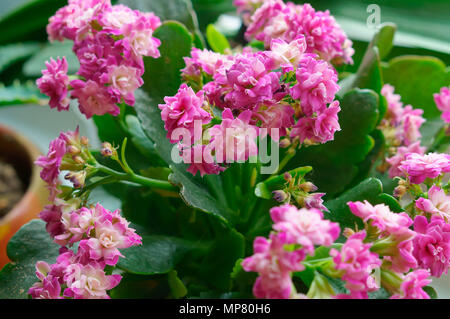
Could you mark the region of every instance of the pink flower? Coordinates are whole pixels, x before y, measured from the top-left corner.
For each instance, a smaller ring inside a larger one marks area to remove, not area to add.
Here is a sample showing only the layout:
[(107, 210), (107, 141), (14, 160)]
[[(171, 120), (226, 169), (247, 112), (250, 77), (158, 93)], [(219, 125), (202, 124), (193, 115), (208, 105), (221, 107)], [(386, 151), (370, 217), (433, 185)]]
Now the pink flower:
[(434, 215), (438, 215), (445, 219), (446, 221), (450, 221), (450, 196), (447, 195), (444, 190), (435, 185), (433, 185), (428, 191), (428, 199), (422, 197), (416, 200), (416, 208), (426, 213), (430, 213)]
[(79, 102), (80, 111), (88, 117), (86, 118), (90, 118), (94, 115), (103, 115), (108, 113), (117, 116), (120, 112), (119, 108), (114, 101), (111, 95), (108, 93), (107, 88), (101, 86), (95, 81), (89, 80), (86, 82), (79, 80), (75, 80), (71, 82), (71, 86), (75, 89), (72, 92), (72, 97), (77, 98)]
[(347, 203), (352, 213), (362, 219), (364, 223), (370, 224), (370, 225), (378, 228), (380, 232), (390, 234), (395, 233), (403, 229), (407, 229), (411, 226), (413, 222), (409, 216), (405, 213), (393, 213), (388, 206), (384, 204), (380, 204), (373, 206), (367, 201), (363, 202), (349, 202)]
[(112, 96), (119, 96), (117, 102), (120, 103), (122, 97), (127, 105), (134, 105), (135, 101), (134, 94), (135, 90), (136, 90), (143, 85), (143, 81), (141, 77), (141, 70), (136, 68), (123, 65), (115, 65), (108, 67), (108, 73), (104, 73), (102, 77), (102, 82), (111, 85), (107, 88), (109, 89)]
[(42, 93), (50, 97), (50, 101), (49, 104), (51, 108), (55, 108), (59, 111), (68, 110), (70, 101), (68, 97), (68, 93), (69, 77), (67, 76), (68, 66), (67, 61), (65, 57), (61, 59), (57, 59), (56, 61), (51, 58), (50, 62), (46, 62), (47, 69), (42, 71), (43, 76), (36, 81), (37, 86)]
[(242, 54), (235, 57), (234, 63), (230, 68), (226, 70), (225, 77), (221, 74), (217, 74), (214, 78), (217, 83), (230, 89), (224, 96), (224, 100), (231, 109), (238, 109), (245, 110), (254, 108), (260, 103), (278, 101), (285, 95), (280, 84), (280, 73), (276, 72), (269, 72), (273, 68), (271, 59), (267, 58), (264, 54), (260, 53), (254, 54)]
[(386, 116), (389, 119), (394, 123), (400, 123), (403, 112), (403, 102), (402, 104), (400, 95), (394, 93), (395, 88), (388, 84), (386, 84), (382, 87), (381, 94), (386, 98), (388, 106)]
[(311, 116), (315, 113), (321, 113), (326, 109), (326, 105), (333, 102), (335, 98), (335, 95), (339, 89), (337, 82), (338, 80), (336, 72), (329, 64), (324, 61), (316, 60), (317, 56), (313, 54), (305, 54), (300, 61), (300, 63), (296, 72), (297, 83), (291, 89), (291, 94), (292, 98), (300, 100), (303, 113), (307, 116)]
[(232, 57), (222, 55), (206, 49), (201, 50), (194, 47), (191, 51), (191, 57), (185, 57), (184, 59), (186, 66), (185, 68), (181, 70), (183, 78), (188, 79), (195, 79), (200, 76), (202, 71), (211, 76), (214, 76), (220, 68), (223, 68), (227, 66), (230, 67), (232, 62)]
[(29, 289), (28, 294), (30, 294), (33, 299), (63, 299), (61, 295), (61, 287), (59, 283), (58, 278), (50, 276), (49, 277), (43, 278), (42, 281), (36, 283)]
[(254, 12), (263, 4), (264, 4), (265, 0), (233, 0), (233, 5), (237, 7), (237, 11), (243, 18), (245, 24), (248, 25), (250, 22), (251, 17)]
[(93, 263), (87, 265), (75, 264), (68, 266), (64, 278), (67, 284), (67, 287), (64, 291), (64, 297), (71, 297), (75, 299), (110, 299), (106, 291), (111, 289), (117, 286), (121, 279), (121, 275), (106, 275), (104, 271), (100, 265)]
[(424, 287), (431, 283), (429, 276), (430, 275), (428, 271), (423, 269), (418, 269), (407, 274), (403, 279), (400, 289), (401, 289), (401, 293), (392, 296), (391, 299), (430, 299), (429, 295), (423, 290), (423, 286)]
[(278, 137), (285, 136), (287, 133), (287, 129), (294, 125), (294, 119), (293, 117), (295, 112), (292, 106), (278, 103), (268, 105), (262, 104), (256, 107), (253, 112), (253, 118), (261, 122), (260, 127), (267, 129), (269, 134), (274, 138), (271, 133), (271, 129), (278, 129)]
[(397, 153), (393, 156), (389, 158), (386, 159), (386, 162), (390, 164), (391, 166), (389, 170), (389, 178), (393, 178), (397, 176), (403, 176), (403, 172), (399, 169), (401, 162), (405, 160), (407, 155), (411, 153), (416, 153), (422, 155), (423, 155), (426, 149), (425, 147), (421, 147), (420, 145), (420, 141), (416, 141), (418, 142), (413, 143), (408, 146), (402, 146), (398, 148), (397, 149)]
[(402, 120), (402, 124), (401, 128), (397, 133), (397, 138), (402, 141), (407, 146), (415, 142), (420, 139), (421, 135), (420, 130), (421, 125), (425, 122), (425, 119), (422, 117), (423, 111), (422, 109), (412, 109), (412, 106), (408, 105), (403, 109)]
[(304, 117), (300, 118), (293, 128), (290, 135), (292, 138), (298, 136), (302, 144), (306, 140), (312, 143), (326, 143), (326, 142), (334, 139), (334, 135), (336, 131), (340, 131), (340, 127), (337, 115), (340, 111), (339, 101), (335, 101), (327, 108), (326, 108), (315, 118)]
[(323, 201), (322, 197), (326, 194), (324, 193), (310, 193), (312, 194), (308, 194), (304, 200), (306, 208), (311, 209), (316, 209), (328, 212), (330, 211), (323, 205)]
[(401, 162), (399, 169), (410, 179), (411, 183), (416, 184), (420, 184), (424, 182), (427, 178), (434, 179), (445, 173), (450, 172), (450, 155), (446, 154), (430, 153), (424, 155), (413, 153), (407, 155), (405, 160)]
[[(165, 128), (167, 131), (167, 138), (170, 138), (171, 143), (175, 143), (181, 140), (181, 136), (175, 136), (174, 131), (180, 128), (187, 129), (190, 134), (190, 140), (183, 140), (183, 143), (189, 146), (195, 142), (195, 123), (197, 120), (200, 124), (197, 130), (201, 129), (201, 125), (208, 124), (211, 120), (211, 114), (202, 108), (204, 101), (204, 92), (200, 91), (196, 93), (189, 87), (183, 83), (174, 97), (164, 97), (165, 104), (160, 104), (159, 107), (162, 110), (161, 117), (165, 124)], [(199, 138), (201, 138), (201, 130), (200, 135)]]
[(201, 176), (214, 174), (216, 175), (225, 170), (225, 168), (215, 163), (213, 155), (212, 156), (211, 151), (207, 146), (198, 144), (193, 146), (192, 148), (182, 148), (181, 155), (183, 159), (183, 162), (190, 165), (187, 171), (194, 175), (194, 177), (199, 170)]
[(257, 127), (250, 124), (251, 116), (251, 111), (248, 110), (243, 112), (235, 119), (230, 109), (225, 109), (222, 114), (222, 124), (214, 126), (208, 130), (208, 133), (211, 137), (211, 141), (207, 148), (209, 150), (214, 150), (217, 163), (245, 162), (250, 156), (254, 156), (258, 154), (258, 150), (256, 142), (259, 132)]
[(284, 73), (296, 69), (302, 57), (305, 52), (307, 47), (304, 36), (300, 36), (299, 38), (294, 40), (289, 43), (281, 39), (272, 39), (270, 47), (271, 51), (271, 55), (270, 55), (273, 59), (275, 64), (275, 68), (281, 67)]
[(345, 287), (352, 293), (361, 293), (363, 298), (367, 298), (367, 292), (373, 291), (379, 288), (375, 283), (372, 274), (372, 270), (381, 266), (381, 261), (376, 253), (369, 251), (372, 244), (363, 242), (366, 237), (366, 231), (361, 231), (348, 238), (348, 239), (339, 251), (335, 249), (331, 249), (330, 254), (333, 258), (336, 270), (341, 270), (343, 274), (341, 279), (346, 282)]
[(442, 217), (434, 215), (429, 223), (425, 216), (416, 216), (414, 223), (414, 230), (418, 233), (414, 240), (414, 255), (418, 261), (419, 267), (430, 270), (432, 276), (439, 277), (444, 273), (446, 274), (450, 265), (450, 224), (446, 223)]
[(339, 225), (324, 219), (322, 212), (317, 209), (307, 209), (303, 208), (299, 210), (294, 206), (287, 204), (278, 207), (274, 207), (269, 211), (274, 222), (273, 229), (284, 234), (288, 242), (302, 245), (306, 252), (310, 254), (314, 253), (314, 245), (331, 246), (339, 235), (340, 231)]
[(284, 245), (289, 243), (283, 234), (278, 235), (271, 234), (269, 240), (263, 237), (256, 237), (254, 241), (254, 255), (248, 257), (243, 260), (242, 265), (245, 271), (251, 271), (256, 272), (260, 275), (256, 281), (253, 290), (255, 297), (260, 298), (279, 298), (286, 299), (290, 297), (292, 290), (292, 283), (290, 273), (294, 271), (300, 271), (304, 269), (300, 262), (304, 259), (305, 256), (302, 250), (298, 250), (290, 252), (284, 249)]
[(49, 150), (46, 156), (40, 156), (35, 162), (36, 165), (42, 167), (42, 170), (40, 174), (41, 178), (50, 185), (56, 185), (58, 181), (57, 181), (60, 170), (62, 159), (66, 153), (66, 142), (59, 137), (49, 143)]
[(433, 95), (436, 104), (438, 109), (443, 112), (441, 117), (446, 123), (450, 123), (450, 86), (441, 88), (439, 95), (438, 93), (437, 93)]

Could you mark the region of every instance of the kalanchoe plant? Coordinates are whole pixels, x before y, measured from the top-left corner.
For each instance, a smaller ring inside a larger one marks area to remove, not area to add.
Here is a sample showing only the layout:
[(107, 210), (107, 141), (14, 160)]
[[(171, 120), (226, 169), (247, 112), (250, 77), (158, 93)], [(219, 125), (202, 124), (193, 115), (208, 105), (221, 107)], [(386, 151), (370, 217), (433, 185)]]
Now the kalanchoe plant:
[[(47, 29), (50, 41), (70, 39), (80, 66), (75, 75), (69, 75), (66, 57), (49, 60), (36, 83), (41, 92), (50, 98), (49, 105), (59, 111), (67, 110), (73, 98), (87, 118), (94, 117), (102, 144), (100, 149), (93, 149), (79, 130), (64, 132), (50, 143), (48, 154), (35, 160), (49, 189), (49, 203), (39, 216), (44, 221), (26, 224), (11, 241), (8, 253), (13, 262), (0, 271), (0, 296), (44, 298), (180, 298), (184, 297), (293, 298), (433, 298), (432, 277), (441, 277), (450, 268), (450, 198), (446, 174), (450, 172), (449, 139), (449, 81), (444, 65), (434, 58), (398, 57), (385, 64), (379, 62), (389, 54), (396, 26), (384, 24), (372, 40), (356, 73), (337, 72), (354, 63), (352, 43), (330, 13), (317, 10), (308, 4), (299, 5), (279, 0), (234, 0), (245, 26), (245, 42), (233, 47), (212, 25), (205, 34), (212, 51), (206, 48), (191, 7), (184, 1), (180, 12), (162, 11), (160, 2), (151, 0), (141, 7), (150, 12), (137, 11), (125, 6), (136, 4), (125, 0), (113, 6), (108, 0), (71, 0), (50, 19)], [(430, 85), (402, 73), (406, 64), (425, 72), (431, 63), (438, 74)], [(120, 199), (122, 212), (108, 210), (92, 196), (98, 188)], [(31, 243), (19, 251), (17, 243), (32, 230), (45, 240)], [(417, 102), (403, 81), (415, 81), (426, 97)]]

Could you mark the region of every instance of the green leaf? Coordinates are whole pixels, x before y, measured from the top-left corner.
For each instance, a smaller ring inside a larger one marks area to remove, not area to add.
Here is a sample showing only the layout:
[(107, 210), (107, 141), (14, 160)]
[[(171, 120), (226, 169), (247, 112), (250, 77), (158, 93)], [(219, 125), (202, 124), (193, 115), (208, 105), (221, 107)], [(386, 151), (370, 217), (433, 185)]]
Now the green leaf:
[(165, 274), (174, 269), (176, 266), (183, 258), (187, 254), (197, 249), (201, 249), (202, 246), (193, 242), (174, 237), (153, 235), (143, 236), (143, 243), (141, 246), (133, 247), (123, 250), (122, 252), (125, 257), (119, 260), (118, 267), (130, 273), (141, 275)]
[(48, 19), (61, 7), (67, 5), (67, 0), (32, 0), (19, 7), (0, 19), (0, 30), (4, 30), (0, 34), (0, 44), (29, 40), (45, 40), (47, 36), (45, 28), (48, 23)]
[(184, 24), (189, 30), (193, 32), (197, 30), (198, 26), (197, 18), (195, 12), (192, 7), (192, 4), (190, 0), (119, 0), (119, 3), (124, 4), (133, 9), (138, 10), (145, 12), (154, 12), (162, 21), (171, 20), (175, 20), (180, 22)]
[(181, 83), (181, 75), (180, 71), (185, 65), (183, 57), (189, 56), (192, 45), (192, 38), (187, 29), (182, 24), (172, 21), (163, 23), (154, 33), (154, 36), (160, 39), (162, 43), (159, 49), (161, 57), (157, 59), (149, 58), (145, 58), (145, 66), (146, 72), (144, 75), (144, 84), (143, 88), (151, 97), (155, 99), (157, 103), (160, 103), (164, 97), (174, 95), (178, 90)]
[(231, 48), (229, 43), (226, 37), (215, 28), (213, 24), (208, 25), (208, 26), (206, 30), (206, 34), (207, 40), (210, 46), (215, 52), (220, 52), (218, 53), (224, 54), (226, 50)]
[(44, 261), (50, 263), (54, 263), (59, 254), (58, 250), (60, 246), (54, 243), (46, 231), (44, 222), (40, 220), (33, 220), (21, 228), (10, 240), (7, 247), (7, 253), (12, 263), (7, 264), (0, 272), (0, 299), (8, 299), (27, 298), (27, 293), (30, 287), (38, 280), (35, 274), (35, 265), (37, 261)]
[(33, 56), (24, 64), (23, 68), (23, 72), (26, 76), (33, 77), (40, 77), (42, 74), (42, 70), (46, 68), (45, 62), (50, 60), (50, 58), (55, 59), (65, 57), (68, 63), (68, 73), (73, 74), (77, 72), (80, 66), (78, 60), (76, 56), (72, 50), (73, 42), (68, 40), (62, 42), (56, 42), (47, 44), (44, 48)]
[[(373, 205), (384, 203), (390, 207), (395, 212), (400, 212), (401, 208), (397, 201), (393, 197), (383, 193), (382, 183), (378, 179), (370, 178), (362, 182), (358, 185), (350, 189), (335, 199), (325, 202), (324, 204), (329, 210), (331, 212), (324, 215), (329, 220), (340, 223), (341, 230), (347, 227), (354, 229), (356, 224), (360, 230), (363, 228), (362, 220), (353, 214), (351, 212), (347, 204), (350, 200), (351, 202), (368, 200)], [(341, 235), (340, 240), (344, 239)]]
[(390, 60), (388, 65), (383, 70), (383, 74), (385, 82), (395, 86), (395, 93), (400, 95), (404, 104), (410, 104), (415, 108), (420, 108), (424, 110), (424, 117), (428, 119), (432, 119), (440, 116), (441, 112), (437, 108), (434, 101), (433, 94), (439, 92), (442, 87), (450, 85), (450, 74), (449, 70), (442, 61), (434, 57), (428, 56), (402, 56)]
[(429, 295), (431, 299), (438, 299), (438, 295), (436, 291), (433, 287), (429, 286), (425, 286), (424, 288), (423, 286), (423, 290)]
[(16, 105), (21, 104), (39, 104), (43, 105), (47, 103), (48, 98), (40, 92), (36, 86), (32, 82), (28, 82), (25, 84), (21, 84), (18, 82), (14, 82), (12, 86), (7, 87), (0, 83), (0, 106)]
[(334, 141), (330, 141), (325, 144), (301, 148), (293, 159), (288, 163), (288, 169), (292, 169), (300, 166), (312, 166), (313, 170), (309, 177), (312, 181), (318, 187), (320, 191), (327, 193), (328, 198), (332, 197), (345, 190), (350, 183), (355, 183), (354, 179), (358, 173), (358, 164), (364, 161), (366, 157), (373, 148), (375, 144), (373, 139), (369, 134), (373, 131), (378, 120), (379, 113), (378, 106), (378, 95), (374, 92), (370, 90), (353, 89), (344, 95), (340, 102), (341, 108), (341, 112), (338, 114), (341, 131), (336, 132)]
[(176, 271), (172, 271), (168, 273), (168, 283), (171, 290), (171, 293), (172, 297), (178, 299), (183, 297), (187, 295), (188, 291), (184, 284), (178, 276)]
[[(276, 190), (283, 189), (286, 182), (284, 178), (284, 174), (281, 175), (273, 176), (264, 181), (257, 184), (255, 190), (255, 196), (266, 199), (272, 199), (273, 197), (272, 192)], [(303, 177), (312, 170), (312, 167), (308, 166), (304, 167), (300, 167), (293, 170), (287, 171), (291, 176), (295, 178), (301, 178)]]
[(0, 47), (0, 73), (4, 71), (8, 67), (13, 64), (17, 62), (25, 59), (31, 56), (40, 50), (40, 45), (37, 43), (30, 42), (26, 43), (22, 43), (12, 44)]

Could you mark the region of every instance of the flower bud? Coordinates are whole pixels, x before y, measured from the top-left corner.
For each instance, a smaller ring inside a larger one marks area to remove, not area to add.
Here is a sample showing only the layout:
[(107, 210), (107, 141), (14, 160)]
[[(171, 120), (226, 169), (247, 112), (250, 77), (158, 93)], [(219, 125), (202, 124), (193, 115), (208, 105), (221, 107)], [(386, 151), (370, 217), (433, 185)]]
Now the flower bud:
[(85, 164), (85, 163), (84, 159), (80, 156), (74, 156), (73, 159), (75, 163), (80, 164)]
[(81, 188), (84, 186), (86, 177), (86, 172), (84, 169), (83, 171), (75, 172), (70, 172), (65, 175), (65, 179), (68, 180), (73, 183), (74, 188)]
[(353, 229), (349, 228), (345, 228), (343, 231), (343, 236), (347, 238), (348, 238), (356, 233), (355, 232)]
[(289, 196), (285, 191), (281, 190), (277, 190), (272, 192), (273, 196), (273, 199), (277, 201), (282, 203), (288, 200), (289, 198)]
[(401, 185), (397, 186), (394, 190), (394, 196), (398, 198), (401, 198), (406, 193), (407, 189), (405, 186)]
[(71, 154), (72, 155), (76, 155), (80, 153), (80, 149), (77, 147), (73, 145), (69, 145), (67, 148), (67, 152)]
[(307, 182), (300, 184), (298, 187), (304, 191), (310, 193), (308, 192), (313, 192), (317, 190), (318, 188), (312, 183), (310, 182)]
[(290, 173), (286, 172), (284, 174), (284, 179), (288, 182), (290, 182), (292, 179), (292, 177)]
[(282, 148), (286, 148), (290, 146), (291, 144), (291, 143), (290, 139), (286, 138), (285, 138), (281, 140), (279, 144), (280, 147)]
[(105, 142), (101, 144), (103, 145), (102, 146), (101, 151), (102, 156), (107, 157), (109, 157), (117, 155), (117, 153), (116, 149), (112, 147), (112, 146), (109, 142)]
[(85, 136), (81, 136), (81, 144), (87, 147), (88, 145), (89, 147), (89, 139)]

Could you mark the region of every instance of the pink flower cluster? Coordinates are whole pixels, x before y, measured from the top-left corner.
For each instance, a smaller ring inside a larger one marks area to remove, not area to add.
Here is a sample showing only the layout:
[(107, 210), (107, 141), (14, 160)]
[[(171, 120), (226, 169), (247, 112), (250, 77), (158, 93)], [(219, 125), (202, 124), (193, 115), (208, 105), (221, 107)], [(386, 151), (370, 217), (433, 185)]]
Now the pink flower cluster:
[(259, 298), (291, 298), (295, 293), (291, 277), (292, 272), (302, 271), (304, 267), (301, 263), (307, 255), (313, 255), (315, 245), (329, 246), (332, 245), (339, 235), (340, 231), (339, 224), (323, 219), (323, 213), (316, 209), (298, 209), (294, 206), (286, 204), (279, 207), (275, 207), (271, 209), (270, 213), (274, 223), (273, 228), (275, 232), (270, 234), (269, 240), (263, 237), (257, 237), (254, 242), (254, 255), (246, 258), (242, 263), (244, 270), (249, 271), (257, 272), (259, 276), (253, 288), (254, 295)]
[(434, 94), (434, 99), (438, 109), (443, 112), (441, 117), (446, 123), (450, 123), (450, 85), (449, 87), (445, 87), (441, 88), (440, 93), (438, 93)]
[[(135, 230), (129, 227), (129, 223), (121, 216), (119, 211), (111, 212), (98, 204), (94, 207), (90, 208), (83, 207), (76, 210), (55, 210), (52, 218), (54, 224), (59, 217), (58, 234), (54, 236), (55, 242), (61, 245), (60, 254), (55, 264), (49, 265), (44, 262), (38, 262), (36, 266), (36, 274), (39, 281), (30, 288), (29, 293), (33, 298), (47, 298), (56, 299), (64, 297), (79, 299), (98, 299), (109, 298), (107, 291), (118, 285), (121, 279), (121, 275), (107, 275), (104, 269), (106, 265), (113, 266), (117, 264), (119, 257), (123, 257), (119, 250), (141, 244), (141, 237), (135, 233)], [(78, 250), (76, 254), (65, 246), (70, 245), (79, 242)], [(51, 213), (47, 211), (45, 214), (48, 218)]]
[(428, 191), (427, 198), (421, 197), (417, 199), (415, 203), (416, 207), (419, 211), (433, 215), (439, 216), (448, 222), (450, 222), (450, 197), (446, 194), (445, 190), (435, 185), (433, 185)]
[[(280, 38), (285, 41), (290, 42), (300, 37), (305, 37), (307, 46), (307, 52), (317, 54), (323, 59), (329, 62), (331, 61), (338, 64), (345, 63), (353, 63), (352, 56), (354, 52), (352, 48), (352, 43), (328, 11), (323, 12), (314, 10), (310, 4), (296, 5), (290, 2), (286, 4), (280, 0), (270, 0), (263, 3), (254, 13), (249, 19), (245, 18), (246, 21), (250, 20), (245, 36), (248, 40), (255, 39), (264, 42), (265, 46), (269, 47), (273, 39)], [(238, 2), (238, 11), (244, 12), (248, 12), (248, 5)]]
[(112, 6), (109, 0), (69, 0), (68, 5), (58, 10), (54, 16), (50, 18), (47, 28), (49, 39), (61, 41), (68, 39), (74, 41), (73, 50), (77, 56), (80, 63), (80, 68), (77, 74), (79, 78), (69, 81), (67, 74), (67, 63), (65, 58), (47, 63), (47, 69), (43, 71), (43, 77), (37, 80), (37, 84), (42, 93), (50, 96), (50, 106), (60, 111), (68, 109), (69, 105), (68, 92), (74, 98), (78, 100), (80, 110), (89, 118), (95, 115), (102, 115), (107, 113), (118, 115), (120, 111), (117, 104), (124, 102), (133, 106), (135, 101), (134, 94), (135, 90), (143, 84), (142, 76), (144, 72), (143, 56), (149, 56), (155, 58), (160, 56), (158, 49), (160, 41), (152, 36), (154, 31), (161, 23), (159, 18), (152, 13), (143, 13), (121, 5)]
[(386, 83), (381, 90), (381, 94), (386, 98), (388, 106), (386, 115), (382, 122), (381, 128), (386, 138), (389, 147), (396, 147), (396, 153), (386, 160), (391, 166), (389, 170), (389, 175), (391, 178), (402, 175), (399, 166), (403, 160), (405, 160), (407, 154), (412, 153), (424, 154), (425, 148), (420, 146), (420, 138), (421, 136), (420, 129), (425, 120), (422, 116), (424, 110), (418, 109), (413, 109), (411, 105), (404, 106), (399, 95), (394, 93), (394, 87)]
[(429, 153), (425, 155), (415, 153), (411, 153), (406, 155), (406, 159), (400, 163), (399, 170), (414, 184), (419, 184), (423, 183), (427, 179), (435, 179), (442, 176), (446, 173), (450, 172), (450, 155), (446, 154), (434, 153)]

